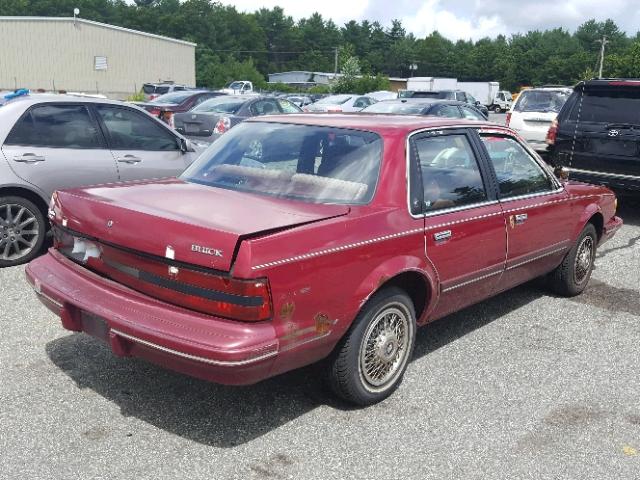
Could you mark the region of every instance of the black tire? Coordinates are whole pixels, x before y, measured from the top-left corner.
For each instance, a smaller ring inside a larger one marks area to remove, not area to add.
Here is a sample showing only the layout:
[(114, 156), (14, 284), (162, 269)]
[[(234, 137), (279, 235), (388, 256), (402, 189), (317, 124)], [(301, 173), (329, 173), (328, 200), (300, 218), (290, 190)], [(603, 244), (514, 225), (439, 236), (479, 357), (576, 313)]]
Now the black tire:
[[(394, 392), (400, 384), (415, 345), (416, 325), (414, 305), (408, 295), (402, 289), (395, 287), (387, 287), (373, 295), (358, 314), (351, 327), (336, 347), (328, 362), (328, 383), (335, 394), (350, 403), (360, 406), (372, 405), (386, 398)], [(380, 376), (389, 366), (388, 378), (377, 379), (382, 383), (376, 385), (370, 381), (372, 371)], [(395, 330), (384, 321), (393, 321), (393, 314), (398, 316)], [(406, 337), (398, 334), (399, 330), (405, 332)], [(379, 331), (380, 324), (387, 326)], [(375, 372), (378, 367), (382, 367), (382, 371)], [(370, 354), (365, 355), (368, 345)]]
[(585, 288), (589, 281), (593, 268), (598, 239), (596, 230), (593, 224), (589, 223), (585, 227), (578, 238), (575, 244), (567, 254), (560, 265), (550, 274), (551, 286), (554, 292), (560, 295), (570, 297), (580, 294)]
[(0, 268), (14, 266), (28, 262), (41, 253), (45, 239), (47, 228), (47, 223), (40, 209), (31, 201), (22, 197), (14, 196), (1, 196), (0, 201)]
[(494, 108), (494, 112), (497, 114), (501, 113), (502, 111), (501, 107), (499, 106), (495, 106)]

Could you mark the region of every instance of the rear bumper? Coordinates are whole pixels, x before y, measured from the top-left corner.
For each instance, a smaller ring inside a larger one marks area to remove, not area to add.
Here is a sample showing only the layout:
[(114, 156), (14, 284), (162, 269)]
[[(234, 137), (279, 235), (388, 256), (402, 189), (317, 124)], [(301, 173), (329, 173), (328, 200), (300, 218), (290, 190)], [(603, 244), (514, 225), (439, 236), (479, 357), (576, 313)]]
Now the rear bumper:
[(640, 191), (640, 176), (631, 175), (615, 174), (603, 172), (597, 172), (573, 168), (568, 168), (570, 176), (569, 178), (588, 183), (603, 185), (613, 189), (636, 191)]
[(115, 355), (140, 357), (167, 368), (200, 378), (224, 384), (251, 384), (270, 376), (272, 368), (278, 354), (279, 343), (274, 329), (269, 322), (249, 323), (237, 322), (191, 312), (148, 297), (95, 274), (78, 266), (51, 249), (48, 254), (33, 261), (26, 267), (26, 276), (42, 303), (59, 316), (64, 328), (73, 331), (82, 331), (107, 342)]
[(611, 219), (603, 228), (603, 233), (600, 241), (600, 245), (611, 239), (616, 233), (623, 225), (623, 220), (619, 217), (615, 216), (611, 218)]

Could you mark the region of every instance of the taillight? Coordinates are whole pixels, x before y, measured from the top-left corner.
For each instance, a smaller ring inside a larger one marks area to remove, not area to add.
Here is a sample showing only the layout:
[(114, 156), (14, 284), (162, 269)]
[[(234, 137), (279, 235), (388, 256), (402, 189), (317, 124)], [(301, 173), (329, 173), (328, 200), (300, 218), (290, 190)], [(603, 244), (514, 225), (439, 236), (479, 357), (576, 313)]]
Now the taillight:
[(557, 119), (554, 119), (549, 128), (545, 140), (548, 145), (554, 145), (556, 141), (558, 132), (558, 124)]
[(509, 112), (506, 114), (506, 118), (505, 125), (508, 127), (510, 124), (510, 122), (512, 114), (513, 113)]
[(98, 273), (135, 290), (168, 303), (210, 315), (241, 321), (259, 321), (268, 320), (272, 315), (272, 304), (269, 283), (266, 278), (248, 279), (240, 279), (217, 273), (168, 263), (149, 257), (143, 256), (76, 235), (64, 229), (54, 227), (54, 248), (67, 257)]
[(231, 126), (230, 118), (226, 117), (221, 117), (216, 124), (213, 131), (214, 134), (222, 134), (229, 130)]
[(333, 107), (328, 107), (327, 112), (330, 113), (338, 113), (342, 112), (342, 108), (337, 106)]
[(158, 116), (159, 117), (161, 113), (161, 110), (157, 108), (151, 108), (153, 109), (149, 110), (149, 113), (154, 116)]

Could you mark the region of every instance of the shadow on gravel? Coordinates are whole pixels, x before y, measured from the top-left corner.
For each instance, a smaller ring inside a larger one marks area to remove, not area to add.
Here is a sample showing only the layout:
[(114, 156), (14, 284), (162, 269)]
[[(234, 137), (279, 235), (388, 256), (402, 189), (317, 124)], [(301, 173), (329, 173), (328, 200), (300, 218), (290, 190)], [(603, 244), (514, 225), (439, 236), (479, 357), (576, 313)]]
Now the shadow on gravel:
[[(114, 357), (107, 345), (85, 334), (72, 334), (47, 343), (46, 351), (53, 363), (71, 377), (80, 389), (88, 388), (119, 406), (122, 415), (135, 417), (158, 428), (203, 444), (225, 448), (244, 444), (277, 428), (321, 405), (348, 411), (354, 408), (336, 400), (323, 386), (318, 366), (311, 366), (273, 378), (252, 386), (232, 387), (217, 385), (165, 370), (138, 359)], [(535, 283), (525, 285), (432, 323), (419, 329), (414, 359), (422, 357), (528, 303), (545, 294)], [(135, 437), (136, 431), (128, 432)]]

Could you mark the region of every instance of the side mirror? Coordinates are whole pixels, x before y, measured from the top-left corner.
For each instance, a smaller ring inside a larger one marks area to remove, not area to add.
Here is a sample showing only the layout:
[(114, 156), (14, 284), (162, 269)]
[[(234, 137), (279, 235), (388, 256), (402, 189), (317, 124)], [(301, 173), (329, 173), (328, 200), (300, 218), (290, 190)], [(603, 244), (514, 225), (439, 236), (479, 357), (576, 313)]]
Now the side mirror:
[(560, 180), (563, 181), (567, 181), (569, 177), (569, 170), (562, 166), (556, 166), (553, 171), (555, 176)]
[(181, 137), (179, 140), (180, 145), (180, 149), (183, 154), (185, 154), (189, 152), (195, 152), (195, 148), (194, 148), (192, 143), (190, 140)]

